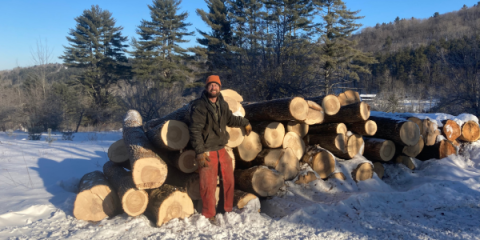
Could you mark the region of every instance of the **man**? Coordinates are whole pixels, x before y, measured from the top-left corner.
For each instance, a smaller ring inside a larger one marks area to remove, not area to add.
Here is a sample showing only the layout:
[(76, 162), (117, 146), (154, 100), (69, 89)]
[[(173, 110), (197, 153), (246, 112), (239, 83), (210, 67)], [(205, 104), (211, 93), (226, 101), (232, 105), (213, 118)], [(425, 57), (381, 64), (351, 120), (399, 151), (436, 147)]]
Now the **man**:
[(200, 97), (192, 102), (190, 114), (190, 127), (189, 125), (191, 143), (196, 153), (196, 160), (199, 167), (200, 183), (200, 192), (203, 204), (202, 214), (212, 222), (215, 220), (215, 206), (216, 204), (215, 193), (217, 185), (218, 165), (220, 164), (224, 190), (224, 210), (228, 212), (232, 211), (233, 206), (234, 188), (234, 181), (232, 161), (224, 148), (228, 141), (229, 136), (226, 130), (226, 126), (235, 127), (244, 127), (247, 135), (249, 135), (252, 129), (248, 120), (242, 117), (234, 116), (220, 93), (221, 83), (219, 76), (215, 75), (210, 75), (205, 82), (205, 89)]

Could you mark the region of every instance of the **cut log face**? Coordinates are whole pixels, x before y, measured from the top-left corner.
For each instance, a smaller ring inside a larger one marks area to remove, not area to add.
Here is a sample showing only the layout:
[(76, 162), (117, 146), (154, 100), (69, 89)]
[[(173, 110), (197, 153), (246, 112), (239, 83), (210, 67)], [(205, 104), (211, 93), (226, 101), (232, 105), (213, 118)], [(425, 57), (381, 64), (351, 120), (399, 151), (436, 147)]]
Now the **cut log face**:
[(243, 191), (255, 194), (255, 195), (264, 197), (271, 196), (275, 195), (278, 191), (284, 184), (284, 180), (283, 175), (274, 170), (270, 170), (270, 169), (264, 166), (258, 166), (245, 170), (235, 170), (235, 182), (238, 188)]
[(160, 226), (175, 218), (183, 219), (188, 217), (194, 214), (194, 207), (192, 201), (187, 194), (183, 189), (174, 187), (166, 184), (161, 187), (157, 189), (152, 190), (149, 194), (149, 202), (148, 206), (147, 211), (156, 221), (156, 226)]
[(169, 114), (163, 117), (155, 119), (153, 119), (147, 122), (144, 127), (144, 131), (147, 132), (169, 120), (175, 120), (189, 124), (189, 119), (191, 106), (190, 103), (189, 103)]
[(243, 209), (249, 202), (253, 200), (258, 199), (258, 197), (253, 194), (244, 192), (240, 190), (236, 189), (234, 193), (234, 206), (235, 206), (239, 209)]
[(377, 130), (377, 124), (374, 122), (376, 121), (368, 120), (367, 121), (352, 123), (347, 124), (347, 128), (351, 131), (358, 134), (365, 136), (374, 136)]
[(308, 110), (308, 104), (304, 99), (299, 97), (294, 97), (296, 98), (279, 99), (255, 103), (249, 104), (244, 106), (246, 113), (245, 117), (251, 121), (286, 121), (295, 120), (302, 121), (307, 118)]
[(99, 221), (108, 216), (112, 217), (119, 213), (120, 208), (121, 210), (120, 202), (116, 193), (112, 189), (112, 188), (105, 178), (102, 172), (98, 171), (94, 171), (84, 175), (80, 181), (79, 186), (79, 193), (78, 193), (74, 203), (73, 214), (77, 219), (88, 221)]
[(178, 162), (176, 165), (178, 165), (179, 170), (180, 170), (185, 173), (190, 173), (195, 172), (198, 168), (197, 164), (196, 163), (196, 154), (194, 150), (188, 150), (184, 151), (179, 155)]
[(436, 123), (427, 118), (423, 120), (423, 128), (422, 126), (423, 131), (421, 134), (423, 135), (424, 139), (424, 144), (427, 146), (431, 146), (435, 144), (437, 136), (441, 134)]
[(291, 148), (285, 148), (284, 151), (283, 155), (279, 158), (278, 163), (275, 167), (275, 171), (276, 170), (282, 174), (285, 180), (290, 180), (296, 177), (300, 168), (298, 159), (294, 152)]
[(364, 153), (364, 142), (362, 136), (357, 134), (352, 134), (349, 138), (348, 136), (347, 142), (345, 148), (345, 153), (340, 153), (331, 152), (334, 154), (338, 157), (345, 159), (350, 159), (354, 157), (354, 156), (358, 154), (363, 155)]
[(227, 96), (224, 96), (224, 99), (227, 103), (229, 107), (229, 108), (232, 112), (233, 113), (238, 111), (240, 106), (242, 105), (237, 101), (234, 99)]
[(112, 161), (118, 163), (124, 162), (129, 160), (129, 156), (128, 151), (126, 147), (123, 139), (120, 139), (112, 144), (109, 148), (108, 151), (108, 156), (111, 162)]
[(248, 136), (245, 136), (244, 140), (234, 151), (238, 152), (238, 157), (242, 160), (248, 162), (254, 160), (258, 154), (262, 151), (262, 144), (260, 138), (258, 134), (252, 131)]
[[(133, 217), (138, 216), (143, 213), (146, 210), (148, 202), (148, 196), (147, 191), (130, 188), (129, 190), (125, 192), (124, 196), (122, 199), (122, 205), (124, 210), (128, 215)], [(129, 181), (125, 179), (124, 181)]]
[(394, 143), (392, 141), (383, 139), (373, 138), (365, 138), (364, 140), (365, 144), (365, 148), (364, 155), (367, 159), (371, 160), (382, 161), (390, 161), (394, 156), (396, 151), (396, 147)]
[(330, 124), (311, 125), (309, 129), (309, 133), (314, 134), (346, 134), (347, 132), (347, 128), (345, 124), (343, 123), (328, 123)]
[(343, 106), (359, 102), (361, 102), (361, 100), (358, 92), (351, 90), (347, 90), (344, 92), (339, 94), (338, 97), (341, 106)]
[(461, 136), (458, 138), (463, 141), (472, 142), (478, 140), (480, 136), (480, 130), (479, 126), (476, 122), (472, 121), (467, 121), (469, 122), (464, 123), (462, 127), (461, 128)]
[(458, 153), (456, 147), (451, 143), (453, 142), (446, 140), (444, 140), (439, 142), (432, 146), (425, 146), (421, 153), (415, 157), (418, 159), (423, 160), (428, 160), (433, 158), (436, 159), (441, 159), (453, 154), (454, 154)]
[(297, 184), (306, 184), (311, 182), (315, 180), (317, 180), (317, 178), (314, 172), (307, 172), (304, 174), (299, 176), (297, 181), (294, 182)]
[(337, 114), (329, 116), (325, 116), (324, 122), (322, 123), (339, 123), (341, 122), (346, 123), (363, 122), (367, 120), (370, 116), (370, 107), (367, 103), (363, 102), (358, 102), (360, 103), (356, 103), (344, 106), (341, 107)]
[(374, 165), (373, 170), (377, 175), (380, 179), (382, 179), (384, 175), (384, 167), (380, 162), (376, 162), (372, 164)]
[(442, 121), (443, 125), (442, 130), (443, 135), (448, 139), (446, 140), (454, 141), (461, 136), (461, 131), (460, 127), (455, 121), (451, 120), (444, 120), (446, 121)]
[(179, 121), (174, 120), (170, 120), (160, 125), (147, 132), (147, 135), (152, 144), (158, 148), (172, 151), (181, 150), (185, 148), (188, 143), (190, 139), (188, 126), (184, 123)]
[(399, 155), (395, 160), (396, 163), (405, 165), (407, 167), (412, 170), (414, 170), (416, 167), (414, 161), (411, 157), (404, 155)]
[(304, 123), (309, 125), (318, 124), (322, 123), (324, 119), (324, 113), (322, 107), (316, 103), (308, 100), (307, 103), (309, 106), (308, 112), (307, 114), (307, 118), (303, 121)]
[(392, 140), (392, 141), (401, 145), (412, 146), (418, 143), (418, 139), (420, 138), (420, 133), (418, 125), (416, 123), (409, 121), (396, 119), (392, 119), (387, 117), (377, 117), (371, 116), (371, 120), (375, 121), (377, 125), (377, 131), (374, 136), (376, 138)]
[(416, 123), (419, 128), (421, 134), (423, 134), (423, 121), (420, 119), (416, 117), (410, 117), (406, 120)]
[(303, 158), (302, 161), (309, 164), (312, 168), (319, 176), (320, 178), (325, 179), (334, 172), (335, 168), (335, 158), (333, 154), (324, 149), (313, 146), (308, 148), (306, 153)]
[(288, 123), (286, 123), (287, 131), (288, 132), (294, 132), (298, 134), (302, 138), (306, 136), (309, 131), (309, 125), (307, 124), (296, 121), (288, 121)]
[(402, 152), (404, 154), (410, 157), (415, 157), (422, 152), (423, 149), (425, 145), (424, 146), (424, 141), (423, 137), (420, 137), (418, 143), (412, 146), (404, 146)]
[(243, 141), (245, 136), (244, 135), (244, 130), (240, 129), (242, 128), (232, 127), (228, 127), (227, 125), (226, 130), (229, 134), (229, 138), (228, 142), (226, 146), (233, 148), (238, 147)]
[(258, 132), (261, 138), (261, 141), (264, 146), (270, 148), (277, 148), (282, 146), (284, 137), (285, 135), (285, 129), (282, 123), (278, 122), (272, 122), (258, 127), (262, 128), (257, 130), (254, 126), (254, 131)]
[(346, 150), (345, 145), (346, 142), (344, 134), (309, 134), (310, 138), (309, 140), (310, 144), (317, 144), (329, 151), (335, 155), (340, 154), (344, 154)]
[(157, 188), (162, 185), (165, 180), (167, 172), (168, 171), (166, 167), (165, 163), (160, 162), (158, 158), (143, 158), (139, 159), (132, 164), (132, 176), (137, 188), (140, 189), (148, 189)]
[(345, 181), (346, 179), (345, 175), (341, 172), (338, 172), (334, 173), (330, 176), (333, 178)]
[(285, 136), (284, 140), (283, 141), (283, 147), (284, 149), (289, 148), (291, 148), (293, 151), (298, 160), (302, 159), (302, 157), (305, 151), (305, 145), (301, 137), (297, 134), (293, 132), (288, 132)]
[(337, 114), (340, 109), (341, 105), (337, 97), (338, 96), (336, 96), (332, 94), (328, 94), (330, 95), (315, 97), (306, 99), (313, 101), (322, 106), (323, 110), (326, 115), (333, 115)]
[(192, 173), (188, 174), (183, 172), (179, 170), (175, 167), (170, 165), (168, 165), (168, 175), (166, 179), (165, 184), (166, 184), (174, 186), (185, 189), (187, 193), (192, 200), (197, 200), (201, 198), (200, 193), (199, 174), (197, 173)]
[(224, 89), (220, 91), (223, 97), (228, 97), (235, 100), (235, 101), (239, 102), (243, 102), (243, 97), (235, 91), (231, 89)]
[(372, 178), (373, 176), (373, 167), (371, 163), (366, 162), (358, 165), (356, 169), (352, 172), (352, 177), (356, 182), (361, 181), (367, 180)]

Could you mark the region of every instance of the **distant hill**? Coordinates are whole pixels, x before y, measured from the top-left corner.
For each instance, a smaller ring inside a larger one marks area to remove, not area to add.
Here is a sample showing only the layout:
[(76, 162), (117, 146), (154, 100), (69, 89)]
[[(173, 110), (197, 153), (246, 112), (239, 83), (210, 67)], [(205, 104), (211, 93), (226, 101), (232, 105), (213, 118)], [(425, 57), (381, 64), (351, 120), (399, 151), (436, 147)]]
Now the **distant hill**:
[[(40, 66), (31, 66), (29, 67), (18, 67), (11, 70), (6, 70), (0, 71), (0, 85), (18, 85), (23, 83), (27, 79), (35, 74)], [(47, 75), (46, 77), (48, 83), (59, 82), (66, 82), (72, 79), (72, 76), (82, 70), (71, 68), (66, 68), (63, 64), (56, 63), (45, 65)]]

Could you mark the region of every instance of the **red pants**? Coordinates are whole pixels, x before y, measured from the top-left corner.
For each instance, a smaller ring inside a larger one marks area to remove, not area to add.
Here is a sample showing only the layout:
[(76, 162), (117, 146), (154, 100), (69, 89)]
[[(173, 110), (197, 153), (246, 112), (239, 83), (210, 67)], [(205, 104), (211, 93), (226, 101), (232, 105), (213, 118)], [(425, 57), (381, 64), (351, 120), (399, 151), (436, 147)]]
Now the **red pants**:
[(231, 212), (233, 207), (234, 189), (234, 177), (233, 173), (232, 160), (224, 148), (220, 149), (221, 150), (208, 152), (210, 160), (207, 167), (200, 167), (199, 173), (200, 177), (200, 192), (203, 204), (202, 213), (207, 219), (216, 215), (216, 201), (215, 194), (217, 185), (218, 163), (220, 162), (222, 178), (223, 178), (224, 198), (224, 210), (227, 212)]

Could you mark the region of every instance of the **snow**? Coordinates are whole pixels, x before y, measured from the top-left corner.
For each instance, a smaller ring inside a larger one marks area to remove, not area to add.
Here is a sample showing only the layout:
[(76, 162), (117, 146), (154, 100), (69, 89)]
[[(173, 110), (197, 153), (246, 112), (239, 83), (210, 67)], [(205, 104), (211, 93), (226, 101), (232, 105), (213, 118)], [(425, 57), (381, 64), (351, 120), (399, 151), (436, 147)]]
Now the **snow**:
[[(218, 215), (214, 226), (199, 213), (183, 220), (175, 219), (160, 227), (156, 227), (143, 215), (133, 218), (123, 214), (95, 223), (76, 220), (72, 214), (77, 183), (85, 173), (102, 169), (103, 164), (108, 160), (107, 153), (108, 147), (122, 136), (121, 132), (95, 133), (76, 133), (73, 141), (62, 140), (60, 134), (52, 136), (58, 140), (51, 143), (45, 142), (45, 134), (40, 141), (28, 141), (26, 133), (16, 132), (10, 135), (0, 132), (0, 239), (221, 239), (371, 239), (478, 239), (480, 218), (480, 141), (462, 146), (459, 155), (437, 160), (421, 161), (415, 160), (416, 167), (413, 171), (400, 164), (384, 163), (385, 171), (383, 181), (375, 175), (372, 179), (355, 183), (350, 173), (358, 164), (369, 161), (359, 154), (351, 160), (337, 159), (336, 172), (343, 172), (347, 179), (343, 181), (334, 178), (326, 180), (318, 179), (307, 184), (298, 185), (288, 180), (277, 196), (251, 201), (244, 209)], [(302, 164), (300, 172), (312, 171), (308, 165)], [(472, 120), (471, 116), (458, 116), (461, 121)], [(434, 120), (440, 120), (442, 116), (426, 116)]]

